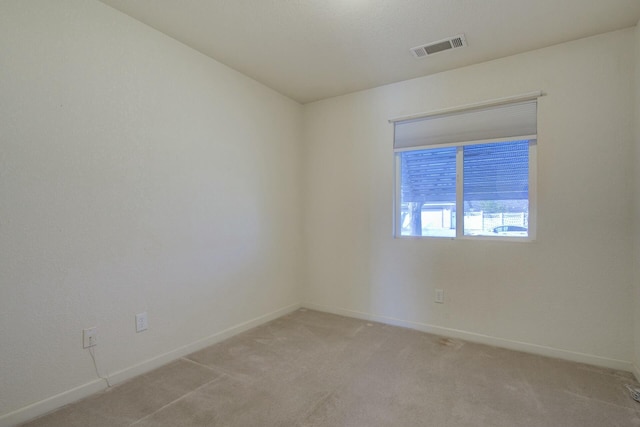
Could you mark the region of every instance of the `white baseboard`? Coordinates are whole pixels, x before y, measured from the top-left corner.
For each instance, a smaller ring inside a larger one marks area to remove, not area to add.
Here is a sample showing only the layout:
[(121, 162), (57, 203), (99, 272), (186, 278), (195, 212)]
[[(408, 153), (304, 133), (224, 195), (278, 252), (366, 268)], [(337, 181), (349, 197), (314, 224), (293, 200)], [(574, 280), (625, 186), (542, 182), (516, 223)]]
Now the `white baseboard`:
[[(238, 334), (252, 328), (290, 313), (301, 307), (301, 303), (296, 303), (239, 324), (204, 338), (142, 362), (109, 375), (110, 383), (116, 384), (140, 375), (187, 355)], [(12, 427), (30, 420), (107, 388), (103, 379), (97, 379), (90, 382), (34, 403), (9, 413), (0, 416), (0, 427)]]
[(66, 391), (29, 405), (12, 412), (5, 414), (0, 417), (0, 427), (12, 427), (30, 420), (41, 415), (45, 414), (65, 405), (83, 398), (97, 392), (104, 390), (107, 387), (103, 379), (97, 379), (90, 382)]
[(285, 307), (234, 326), (204, 338), (171, 351), (147, 360), (133, 366), (114, 373), (110, 374), (109, 378), (113, 385), (137, 376), (164, 365), (172, 361), (219, 342), (245, 331), (290, 313), (301, 307), (301, 303), (296, 303)]
[(634, 370), (633, 362), (614, 359), (545, 346), (500, 338), (466, 331), (383, 316), (340, 308), (320, 305), (302, 303), (303, 307), (315, 310), (392, 325), (405, 327), (429, 333), (468, 341), (483, 344), (539, 355), (567, 360), (602, 367), (630, 372), (633, 371), (640, 382), (640, 371), (636, 365)]

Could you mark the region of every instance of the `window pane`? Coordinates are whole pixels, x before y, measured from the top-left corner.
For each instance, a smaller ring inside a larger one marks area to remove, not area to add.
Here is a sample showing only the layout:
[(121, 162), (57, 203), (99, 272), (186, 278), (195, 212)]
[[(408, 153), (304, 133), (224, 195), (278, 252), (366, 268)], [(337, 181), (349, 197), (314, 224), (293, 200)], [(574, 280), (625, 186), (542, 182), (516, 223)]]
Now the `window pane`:
[(455, 237), (456, 175), (456, 147), (404, 152), (400, 153), (401, 183), (401, 204), (400, 208), (401, 222), (401, 236), (430, 236)]
[(528, 200), (529, 166), (529, 141), (507, 142), (465, 146), (463, 150), (463, 165), (464, 235), (474, 235), (528, 237), (529, 204)]

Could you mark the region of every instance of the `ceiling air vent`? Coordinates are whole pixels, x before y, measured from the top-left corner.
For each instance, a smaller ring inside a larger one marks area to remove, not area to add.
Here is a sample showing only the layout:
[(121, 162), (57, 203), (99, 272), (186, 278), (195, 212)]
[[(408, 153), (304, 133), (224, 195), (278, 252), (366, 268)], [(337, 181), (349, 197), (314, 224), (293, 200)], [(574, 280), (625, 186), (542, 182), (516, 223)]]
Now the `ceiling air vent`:
[(460, 34), (443, 40), (416, 47), (410, 49), (413, 55), (417, 58), (422, 58), (441, 52), (448, 50), (468, 46), (464, 34)]

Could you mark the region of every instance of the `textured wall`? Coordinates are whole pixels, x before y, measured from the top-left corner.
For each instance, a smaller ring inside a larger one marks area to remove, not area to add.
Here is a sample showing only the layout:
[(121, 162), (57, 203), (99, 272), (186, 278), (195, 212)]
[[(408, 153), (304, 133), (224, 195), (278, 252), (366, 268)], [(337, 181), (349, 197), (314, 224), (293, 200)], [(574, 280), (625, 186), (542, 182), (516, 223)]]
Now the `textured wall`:
[[(102, 372), (116, 373), (234, 326), (299, 302), (300, 204), (299, 167), (302, 106), (101, 3), (87, 0), (31, 1), (0, 1), (0, 294), (0, 415), (97, 380), (90, 356), (82, 347), (82, 328), (98, 326), (97, 356)], [(135, 334), (134, 314), (148, 311), (149, 331)]]
[[(370, 314), (579, 353), (613, 364), (632, 361), (632, 210), (633, 84), (640, 88), (640, 75), (626, 46), (640, 47), (638, 30), (618, 32), (311, 104), (302, 107), (247, 78), (100, 3), (80, 0), (0, 1), (0, 339), (0, 416), (91, 383), (99, 385), (88, 352), (81, 348), (81, 329), (99, 326), (97, 356), (102, 372), (125, 373), (152, 359), (252, 319), (296, 304), (302, 273), (306, 273), (305, 302), (329, 309)], [(387, 118), (510, 95), (539, 89), (548, 93), (540, 101), (538, 163), (538, 240), (531, 244), (440, 240), (395, 240), (391, 237), (393, 176), (392, 131)], [(640, 364), (640, 285), (636, 273), (636, 364)], [(151, 328), (143, 334), (134, 334), (133, 315), (147, 310)], [(299, 271), (303, 245), (299, 232), (304, 209), (306, 271)], [(445, 305), (432, 304), (435, 287), (445, 288)], [(636, 167), (635, 188), (640, 188), (640, 171)]]
[[(305, 216), (307, 256), (305, 302), (332, 311), (384, 318), (421, 328), (606, 365), (630, 369), (633, 352), (632, 309), (632, 175), (634, 82), (632, 76), (635, 59), (627, 47), (635, 44), (635, 31), (629, 29), (438, 74), (305, 105), (306, 183)], [(539, 100), (537, 241), (529, 243), (436, 239), (396, 239), (392, 238), (393, 162), (391, 118), (529, 92), (541, 89), (547, 94)], [(445, 304), (433, 304), (434, 288), (445, 290)]]
[(634, 233), (635, 244), (634, 249), (634, 264), (635, 268), (634, 283), (634, 296), (635, 326), (635, 346), (634, 369), (636, 377), (640, 382), (640, 21), (635, 30), (635, 57), (636, 61), (635, 68), (635, 108), (634, 112), (635, 126), (635, 149), (634, 170), (635, 174), (634, 179), (635, 190)]

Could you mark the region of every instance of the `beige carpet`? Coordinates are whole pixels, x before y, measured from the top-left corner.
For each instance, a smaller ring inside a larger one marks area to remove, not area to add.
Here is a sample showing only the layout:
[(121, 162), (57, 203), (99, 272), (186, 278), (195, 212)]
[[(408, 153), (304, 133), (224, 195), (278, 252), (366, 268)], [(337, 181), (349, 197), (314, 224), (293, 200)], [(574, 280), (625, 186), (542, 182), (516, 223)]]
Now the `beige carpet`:
[(640, 426), (640, 404), (631, 399), (623, 385), (634, 381), (631, 374), (449, 339), (410, 330), (302, 309), (272, 322), (190, 355), (154, 371), (31, 422), (27, 426), (109, 426), (166, 427), (242, 426), (251, 427), (290, 426), (327, 427), (348, 426), (371, 427), (522, 426), (567, 427)]

